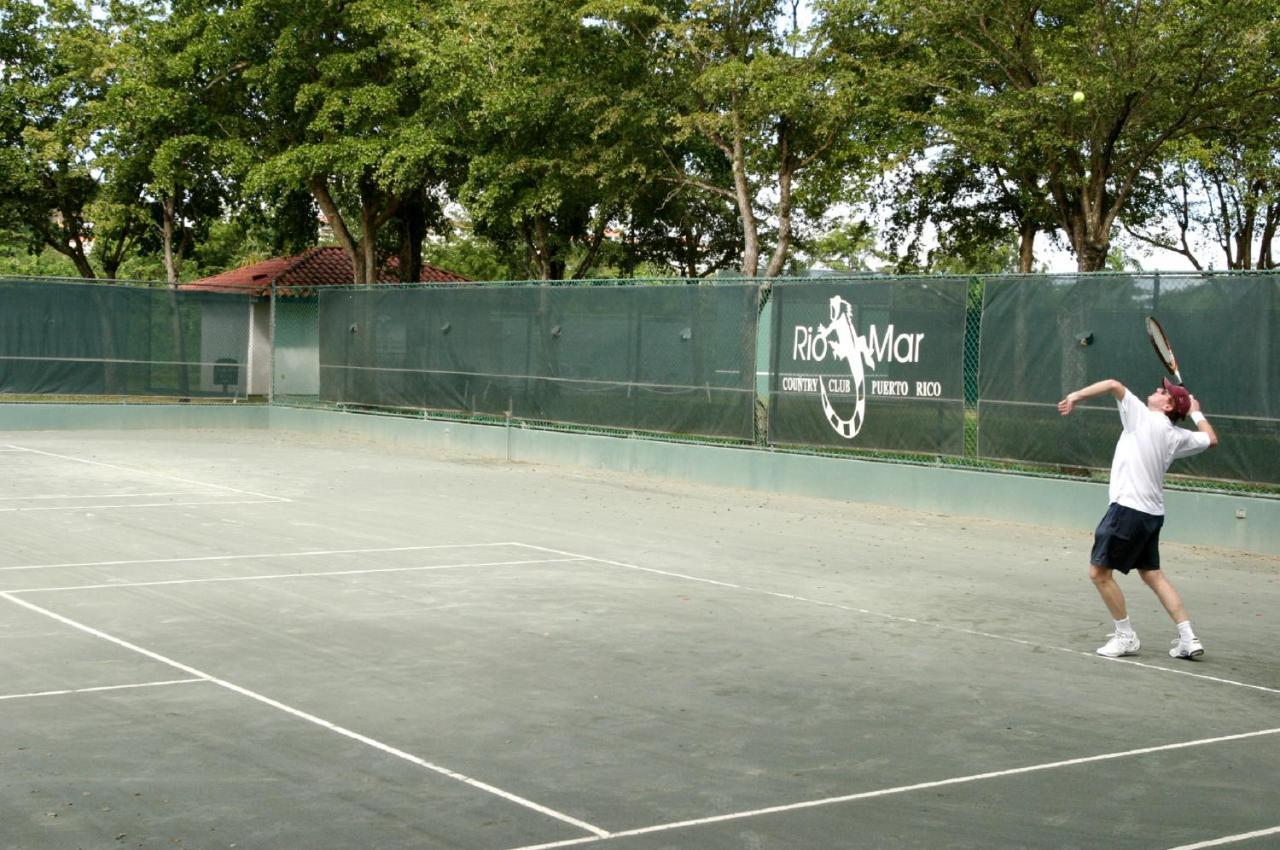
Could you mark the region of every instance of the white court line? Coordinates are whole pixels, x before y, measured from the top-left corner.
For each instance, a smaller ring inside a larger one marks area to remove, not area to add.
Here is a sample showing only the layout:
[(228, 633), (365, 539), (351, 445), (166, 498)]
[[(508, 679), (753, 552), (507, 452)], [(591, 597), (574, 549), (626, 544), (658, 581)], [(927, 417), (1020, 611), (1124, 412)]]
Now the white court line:
[(15, 594), (165, 586), (288, 579), (339, 576), (365, 575), (404, 572), (417, 572), (475, 567), (508, 566), (586, 561), (591, 559), (577, 557), (487, 562), (471, 562), (435, 565), (425, 565), (402, 567), (361, 569), (243, 576), (161, 580), (134, 582), (123, 582), (83, 585), (12, 589), (4, 592)]
[(207, 488), (212, 488), (271, 501), (286, 502), (293, 501), (288, 498), (270, 495), (244, 490), (223, 485), (212, 484), (185, 478), (97, 461), (54, 453), (15, 445), (14, 447), (24, 451), (39, 455), (138, 474), (151, 476)]
[(98, 567), (147, 564), (204, 562), (230, 560), (284, 558), (361, 554), (375, 554), (443, 549), (454, 549), (510, 546), (524, 546), (514, 542), (497, 542), (493, 543), (447, 544), (395, 547), (362, 548), (334, 550), (311, 550), (296, 552), (236, 554), (146, 559), (135, 559), (49, 564), (23, 565), (0, 567), (0, 572), (26, 570), (81, 567)]
[(1203, 850), (1203, 848), (1217, 847), (1272, 835), (1280, 834), (1280, 826), (1271, 828), (1229, 836), (1198, 843), (1178, 846), (1169, 850)]
[[(703, 818), (672, 822), (612, 833), (603, 836), (573, 839), (520, 847), (512, 850), (545, 850), (675, 830), (831, 805), (981, 781), (1189, 748), (1256, 738), (1280, 733), (1280, 727), (1264, 730), (1168, 744), (969, 775), (814, 800), (736, 812)], [(1197, 847), (1212, 845), (1193, 845)]]
[(0, 701), (19, 699), (90, 693), (156, 687), (172, 685), (204, 682), (209, 680), (203, 678), (188, 678), (153, 682), (94, 687), (87, 688), (58, 690), (16, 694), (0, 695)]
[(0, 513), (7, 512), (42, 512), (80, 510), (97, 510), (156, 507), (241, 505), (250, 504), (273, 504), (288, 500), (274, 497), (263, 499), (237, 500), (222, 500), (187, 502), (138, 503), (74, 505), (42, 507), (0, 508)]
[(131, 498), (181, 496), (196, 495), (188, 491), (176, 491), (174, 492), (123, 493), (112, 493), (85, 495), (84, 494), (11, 496), (0, 497), (0, 501), (26, 501), (68, 499), (105, 498)]
[[(1137, 661), (1129, 658), (1107, 658), (1092, 652), (1064, 647), (1055, 647), (1029, 640), (870, 610), (862, 608), (744, 585), (605, 559), (579, 555), (552, 548), (520, 543), (516, 545), (559, 555), (582, 558), (613, 566), (763, 595), (856, 613), (888, 620), (1012, 643), (1034, 648), (1047, 649), (1110, 663), (1120, 663), (1168, 674), (1172, 674), (1279, 695), (1280, 689)], [(1200, 662), (1187, 661), (1187, 665)]]
[(144, 648), (21, 599), (8, 592), (0, 592), (0, 598), (123, 648), (137, 653), (308, 722), (433, 772), (462, 783), (601, 837), (609, 835), (607, 831), (494, 786), (439, 765), (251, 690), (214, 676), (168, 657)]

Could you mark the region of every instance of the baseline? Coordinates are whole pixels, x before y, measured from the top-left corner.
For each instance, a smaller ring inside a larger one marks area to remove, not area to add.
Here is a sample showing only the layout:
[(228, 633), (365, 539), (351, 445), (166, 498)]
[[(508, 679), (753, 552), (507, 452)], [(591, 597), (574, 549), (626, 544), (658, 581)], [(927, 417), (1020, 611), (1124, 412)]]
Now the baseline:
[[(1107, 761), (1280, 734), (1280, 727), (1250, 732), (1192, 740), (1007, 769), (825, 798), (706, 817), (666, 823), (611, 833), (607, 835), (522, 846), (510, 850), (539, 850), (582, 845), (714, 824), (837, 804), (909, 793), (913, 792)], [(1188, 850), (1215, 845), (1203, 844), (1173, 850)], [(1250, 835), (1269, 835), (1278, 829)]]
[(1257, 838), (1280, 834), (1280, 825), (1272, 828), (1228, 836), (1197, 843), (1184, 845), (1169, 850), (1199, 850), (1247, 841)]
[(1110, 658), (1073, 648), (1048, 645), (1034, 641), (892, 614), (746, 585), (568, 552), (548, 547), (520, 543), (516, 545), (565, 556), (585, 559), (612, 566), (788, 600), (851, 612), (895, 622), (923, 626), (929, 628), (1055, 651), (1100, 662), (1126, 664), (1149, 670), (1192, 678), (1215, 683), (1280, 695), (1280, 689), (1137, 661), (1127, 658)]

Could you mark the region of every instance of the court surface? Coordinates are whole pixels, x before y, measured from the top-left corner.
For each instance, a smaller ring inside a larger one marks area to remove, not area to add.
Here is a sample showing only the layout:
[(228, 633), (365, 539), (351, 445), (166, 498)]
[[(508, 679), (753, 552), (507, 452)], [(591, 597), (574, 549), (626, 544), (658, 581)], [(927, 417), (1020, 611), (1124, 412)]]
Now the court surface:
[(595, 848), (603, 850), (827, 850), (831, 848), (1256, 848), (1280, 846), (1280, 665), (1276, 649), (1280, 567), (1276, 558), (1165, 544), (1164, 565), (1186, 599), (1208, 652), (1200, 663), (1167, 657), (1174, 629), (1137, 576), (1121, 580), (1145, 647), (1134, 660), (1096, 658), (1110, 623), (1085, 574), (1090, 534), (554, 467), (460, 458), (350, 438), (338, 442), (282, 432), (1, 432), (0, 444), (0, 848)]

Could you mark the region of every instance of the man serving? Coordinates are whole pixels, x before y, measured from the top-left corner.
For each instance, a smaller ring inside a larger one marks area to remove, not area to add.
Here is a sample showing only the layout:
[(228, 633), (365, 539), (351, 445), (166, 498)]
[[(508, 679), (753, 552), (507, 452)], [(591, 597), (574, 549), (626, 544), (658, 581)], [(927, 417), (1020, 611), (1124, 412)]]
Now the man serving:
[[(1117, 380), (1107, 379), (1068, 394), (1057, 406), (1063, 416), (1070, 414), (1079, 401), (1109, 393), (1117, 400), (1123, 430), (1115, 449), (1110, 476), (1109, 509), (1096, 529), (1089, 574), (1115, 622), (1115, 630), (1097, 653), (1111, 658), (1138, 654), (1141, 644), (1127, 614), (1125, 598), (1113, 575), (1115, 569), (1126, 574), (1136, 567), (1144, 583), (1151, 588), (1176, 625), (1179, 635), (1170, 651), (1171, 657), (1194, 659), (1204, 654), (1204, 647), (1195, 634), (1179, 594), (1160, 569), (1158, 541), (1164, 518), (1163, 488), (1165, 473), (1174, 459), (1192, 456), (1218, 444), (1217, 436), (1194, 397), (1184, 388), (1166, 380), (1142, 402)], [(1175, 425), (1189, 415), (1196, 427), (1196, 432)]]

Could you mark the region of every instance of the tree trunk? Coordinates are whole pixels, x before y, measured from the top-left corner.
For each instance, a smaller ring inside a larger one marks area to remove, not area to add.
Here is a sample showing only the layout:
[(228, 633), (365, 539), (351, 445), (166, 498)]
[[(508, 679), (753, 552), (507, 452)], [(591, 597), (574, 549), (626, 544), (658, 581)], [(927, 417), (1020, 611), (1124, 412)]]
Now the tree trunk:
[(734, 182), (735, 197), (742, 222), (744, 241), (743, 261), (741, 271), (745, 277), (756, 277), (758, 273), (759, 251), (758, 230), (749, 183), (746, 176), (744, 142), (740, 133), (733, 140), (731, 165)]
[(399, 216), (401, 224), (398, 273), (400, 282), (419, 282), (422, 278), (422, 245), (426, 230), (426, 222), (422, 199), (420, 195), (402, 204)]
[(83, 278), (88, 279), (96, 279), (96, 274), (93, 269), (83, 250), (82, 244), (77, 243), (74, 250), (62, 251), (71, 258), (79, 275)]
[(97, 278), (84, 250), (83, 241), (77, 230), (72, 230), (69, 234), (61, 228), (55, 233), (41, 227), (40, 232), (46, 244), (55, 250), (71, 259), (80, 277), (92, 280)]
[(162, 203), (162, 231), (164, 260), (166, 271), (166, 281), (171, 285), (177, 284), (179, 274), (180, 262), (174, 249), (174, 231), (176, 220), (176, 191), (166, 195)]
[(1093, 272), (1105, 270), (1110, 245), (1109, 241), (1101, 244), (1086, 241), (1084, 245), (1074, 248), (1077, 255), (1077, 271), (1082, 272)]
[(358, 284), (365, 282), (360, 279), (363, 268), (360, 251), (331, 195), (325, 177), (312, 177), (309, 182), (311, 190), (327, 222), (333, 230), (336, 239), (351, 261), (353, 272), (353, 283)]
[(547, 235), (547, 222), (539, 216), (534, 218), (530, 232), (530, 245), (537, 274), (539, 280), (551, 280), (551, 266)]
[(1272, 269), (1277, 267), (1276, 259), (1273, 255), (1271, 247), (1280, 226), (1280, 202), (1268, 206), (1263, 230), (1258, 263), (1258, 269)]
[(1019, 244), (1019, 273), (1028, 274), (1034, 272), (1034, 244), (1039, 228), (1034, 222), (1024, 222), (1020, 225)]
[(766, 277), (777, 277), (782, 272), (789, 249), (792, 225), (792, 182), (794, 171), (794, 165), (790, 154), (787, 122), (784, 118), (778, 126), (779, 162), (778, 176), (779, 188), (778, 219), (779, 223), (777, 243), (765, 272)]
[(1096, 214), (1096, 209), (1086, 193), (1082, 192), (1078, 199), (1070, 197), (1062, 185), (1057, 185), (1052, 190), (1060, 223), (1067, 235), (1073, 251), (1077, 258), (1077, 269), (1080, 273), (1104, 270), (1110, 246), (1109, 228), (1102, 228), (1101, 223), (1105, 217)]
[(789, 250), (792, 227), (791, 213), (792, 207), (792, 196), (791, 192), (792, 174), (789, 170), (783, 170), (779, 175), (779, 184), (780, 192), (778, 212), (779, 227), (776, 246), (765, 272), (765, 277), (777, 277), (782, 273)]

